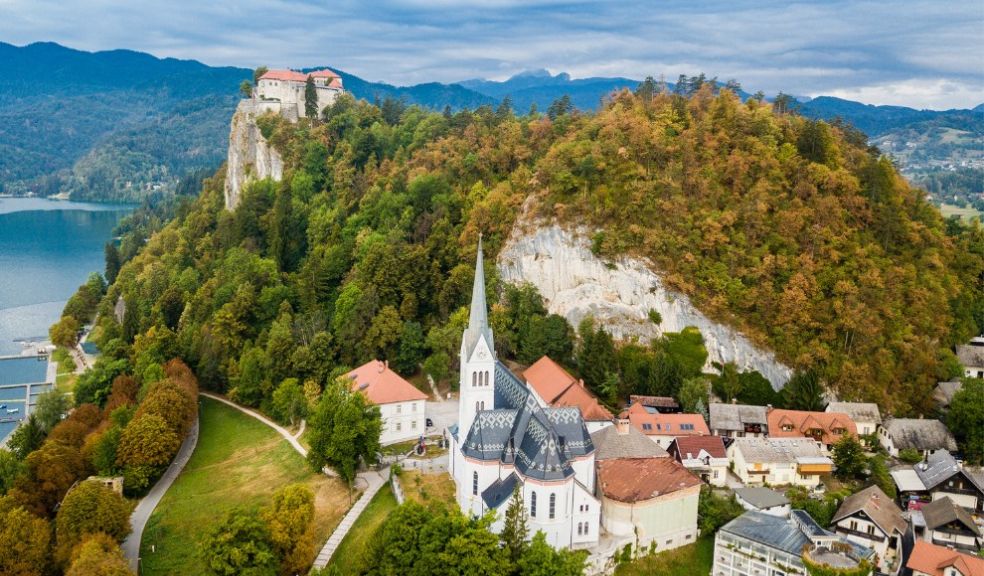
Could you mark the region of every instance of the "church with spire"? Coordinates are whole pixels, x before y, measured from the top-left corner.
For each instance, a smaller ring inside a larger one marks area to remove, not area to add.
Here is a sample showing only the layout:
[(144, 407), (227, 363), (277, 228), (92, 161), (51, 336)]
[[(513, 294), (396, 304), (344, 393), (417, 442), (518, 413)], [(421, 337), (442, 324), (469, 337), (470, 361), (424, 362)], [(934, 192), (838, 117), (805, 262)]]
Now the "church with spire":
[(450, 471), (456, 486), (456, 498), (463, 513), (480, 516), (494, 510), (496, 517), (493, 530), (501, 531), (505, 513), (517, 484), (522, 492), (530, 535), (542, 530), (551, 545), (557, 548), (589, 548), (598, 544), (601, 505), (596, 496), (595, 448), (580, 409), (576, 407), (552, 407), (546, 404), (527, 382), (513, 374), (496, 356), (492, 330), (489, 324), (481, 238), (479, 242), (468, 327), (464, 330), (460, 352), (459, 410), (457, 424), (450, 427)]

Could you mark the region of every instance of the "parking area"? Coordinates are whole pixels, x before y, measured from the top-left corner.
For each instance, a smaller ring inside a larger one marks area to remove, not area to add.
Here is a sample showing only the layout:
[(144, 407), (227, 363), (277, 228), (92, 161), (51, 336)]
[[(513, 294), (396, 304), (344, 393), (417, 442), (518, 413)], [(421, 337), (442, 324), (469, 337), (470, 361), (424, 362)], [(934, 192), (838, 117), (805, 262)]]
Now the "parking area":
[(433, 421), (433, 426), (427, 427), (427, 434), (443, 434), (446, 428), (457, 422), (458, 416), (458, 400), (446, 400), (439, 402), (426, 402), (425, 409), (425, 416)]

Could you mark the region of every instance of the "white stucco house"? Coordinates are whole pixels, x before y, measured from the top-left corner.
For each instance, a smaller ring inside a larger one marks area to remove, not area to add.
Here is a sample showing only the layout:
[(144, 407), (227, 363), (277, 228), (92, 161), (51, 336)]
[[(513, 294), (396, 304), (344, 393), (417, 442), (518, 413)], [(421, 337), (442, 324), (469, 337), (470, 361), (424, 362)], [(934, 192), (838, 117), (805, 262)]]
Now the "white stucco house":
[(847, 414), (856, 426), (857, 434), (860, 436), (875, 434), (882, 423), (882, 420), (878, 406), (874, 403), (850, 402), (830, 402), (826, 408), (826, 413), (840, 413)]
[(735, 489), (735, 500), (746, 510), (752, 510), (775, 516), (785, 517), (789, 516), (791, 509), (791, 504), (788, 498), (780, 492), (765, 487), (754, 486)]
[(735, 439), (728, 449), (728, 455), (733, 471), (745, 485), (789, 485), (813, 488), (820, 484), (820, 475), (833, 472), (833, 461), (823, 454), (817, 441), (807, 438), (760, 438), (746, 437)]
[(850, 496), (843, 501), (832, 519), (834, 531), (852, 542), (871, 548), (877, 553), (879, 560), (879, 567), (885, 572), (894, 574), (902, 547), (902, 539), (907, 527), (907, 522), (903, 517), (902, 510), (877, 486), (871, 486)]
[(967, 345), (960, 345), (956, 347), (956, 352), (958, 359), (964, 368), (964, 376), (972, 378), (984, 378), (984, 336), (973, 337)]
[(888, 418), (880, 429), (878, 435), (880, 443), (891, 456), (898, 457), (900, 451), (908, 449), (917, 451), (925, 457), (938, 450), (953, 452), (957, 450), (957, 445), (953, 436), (944, 423), (936, 419), (910, 418)]
[(388, 362), (373, 360), (349, 372), (347, 376), (352, 380), (352, 389), (363, 393), (368, 400), (379, 407), (382, 421), (382, 428), (379, 442), (384, 445), (417, 439), (425, 433), (425, 403), (427, 396), (388, 367)]

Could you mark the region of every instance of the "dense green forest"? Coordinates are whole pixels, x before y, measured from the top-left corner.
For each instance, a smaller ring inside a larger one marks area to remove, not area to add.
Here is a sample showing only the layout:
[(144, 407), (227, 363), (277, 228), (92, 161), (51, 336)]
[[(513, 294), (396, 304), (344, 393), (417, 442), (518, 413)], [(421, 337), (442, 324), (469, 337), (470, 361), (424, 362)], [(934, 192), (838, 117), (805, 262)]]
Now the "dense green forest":
[[(826, 382), (847, 397), (874, 400), (895, 413), (927, 412), (932, 385), (957, 369), (950, 347), (980, 330), (984, 231), (945, 220), (853, 129), (776, 112), (771, 105), (705, 86), (690, 96), (662, 93), (645, 84), (635, 93), (619, 93), (598, 114), (581, 114), (560, 100), (543, 115), (516, 116), (505, 106), (439, 114), (389, 101), (378, 107), (343, 96), (320, 122), (290, 124), (272, 115), (260, 119), (261, 130), (282, 153), (289, 168), (283, 182), (262, 181), (250, 186), (234, 213), (223, 209), (221, 173), (205, 181), (201, 195), (122, 266), (102, 303), (97, 337), (104, 349), (129, 356), (137, 380), (153, 379), (158, 365), (177, 354), (192, 366), (204, 386), (229, 392), (242, 402), (271, 409), (274, 390), (290, 377), (322, 387), (340, 371), (375, 357), (387, 357), (405, 374), (421, 363), (439, 377), (452, 373), (469, 294), (478, 233), (484, 233), (491, 262), (529, 199), (540, 215), (598, 229), (593, 241), (601, 255), (636, 254), (652, 258), (671, 284), (689, 294), (710, 316), (738, 327), (814, 381)], [(684, 334), (613, 350), (609, 336), (586, 325), (576, 346), (572, 329), (547, 313), (534, 291), (501, 290), (492, 265), (487, 272), (490, 294), (503, 294), (491, 309), (500, 355), (529, 361), (541, 346), (582, 374), (610, 402), (629, 392), (650, 391), (653, 373), (675, 393), (703, 360)], [(122, 326), (110, 312), (120, 296), (127, 306)]]

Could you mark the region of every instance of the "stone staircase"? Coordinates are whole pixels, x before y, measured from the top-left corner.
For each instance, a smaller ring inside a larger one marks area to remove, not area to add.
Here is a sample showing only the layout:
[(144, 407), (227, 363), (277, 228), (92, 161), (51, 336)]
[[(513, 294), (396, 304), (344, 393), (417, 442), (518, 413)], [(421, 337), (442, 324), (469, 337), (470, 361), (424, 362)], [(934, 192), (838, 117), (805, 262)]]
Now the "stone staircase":
[(312, 569), (320, 569), (326, 566), (334, 553), (355, 522), (381, 487), (385, 485), (389, 472), (388, 467), (378, 472), (368, 472), (360, 474), (359, 477), (367, 481), (368, 486), (359, 499), (351, 508), (331, 535), (313, 563)]

